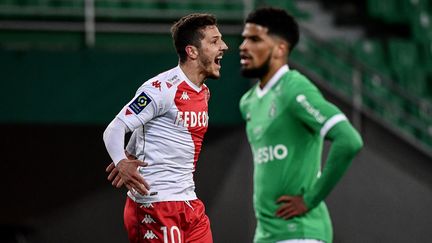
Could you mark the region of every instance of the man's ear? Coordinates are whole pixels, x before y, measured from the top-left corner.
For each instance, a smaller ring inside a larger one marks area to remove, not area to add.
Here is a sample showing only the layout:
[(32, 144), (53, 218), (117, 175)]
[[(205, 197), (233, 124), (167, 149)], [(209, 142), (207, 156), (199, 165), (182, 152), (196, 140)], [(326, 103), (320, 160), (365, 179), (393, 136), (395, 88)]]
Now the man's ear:
[(276, 57), (282, 58), (286, 58), (284, 57), (288, 56), (289, 52), (289, 43), (288, 43), (285, 41), (281, 41), (281, 42), (277, 44), (276, 53), (274, 53), (278, 56)]
[(191, 45), (187, 45), (185, 48), (185, 50), (189, 58), (192, 58), (190, 59), (194, 60), (198, 58), (198, 51), (197, 47)]

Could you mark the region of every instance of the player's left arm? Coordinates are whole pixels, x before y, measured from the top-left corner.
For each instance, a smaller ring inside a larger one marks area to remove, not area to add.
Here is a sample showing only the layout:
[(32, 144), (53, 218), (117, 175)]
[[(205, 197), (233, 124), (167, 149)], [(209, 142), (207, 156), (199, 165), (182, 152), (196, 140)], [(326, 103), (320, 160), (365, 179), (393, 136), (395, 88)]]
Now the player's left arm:
[(342, 121), (333, 127), (327, 134), (326, 139), (332, 140), (332, 142), (326, 162), (321, 175), (317, 180), (313, 187), (302, 195), (284, 195), (277, 199), (277, 203), (281, 205), (276, 212), (276, 216), (286, 219), (301, 215), (315, 207), (328, 196), (328, 195), (340, 180), (350, 165), (355, 155), (359, 152), (363, 145), (361, 137), (348, 121)]
[(281, 204), (276, 213), (277, 216), (287, 219), (303, 214), (316, 206), (325, 199), (340, 180), (350, 165), (353, 159), (363, 146), (363, 142), (360, 135), (338, 108), (324, 99), (319, 92), (314, 91), (301, 94), (296, 97), (296, 101), (293, 106), (294, 112), (302, 122), (312, 130), (331, 142), (329, 153), (324, 167), (320, 176), (312, 187), (302, 195), (282, 195), (276, 202)]
[(352, 125), (346, 120), (338, 123), (330, 129), (325, 138), (331, 141), (331, 145), (327, 159), (321, 175), (311, 189), (304, 194), (304, 201), (308, 209), (316, 207), (320, 202), (324, 200), (340, 180), (350, 165), (353, 159), (361, 149), (363, 146), (363, 142), (360, 135)]

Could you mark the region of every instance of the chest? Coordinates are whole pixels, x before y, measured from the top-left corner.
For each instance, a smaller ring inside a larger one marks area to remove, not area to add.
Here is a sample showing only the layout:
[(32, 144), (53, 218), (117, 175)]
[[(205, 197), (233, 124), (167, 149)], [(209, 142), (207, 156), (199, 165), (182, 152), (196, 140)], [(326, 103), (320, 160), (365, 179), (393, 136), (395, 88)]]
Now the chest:
[(188, 131), (193, 132), (202, 133), (207, 130), (209, 117), (208, 114), (208, 103), (209, 95), (208, 90), (202, 90), (198, 92), (188, 87), (179, 87), (174, 96), (174, 101), (172, 106), (168, 112), (170, 119), (174, 126), (181, 128), (187, 128)]
[(286, 99), (284, 99), (277, 94), (273, 93), (269, 93), (260, 98), (256, 97), (250, 100), (248, 107), (246, 111), (246, 127), (247, 133), (249, 138), (254, 141), (259, 140), (265, 137), (279, 136), (280, 131), (285, 129), (287, 124), (289, 124), (291, 119), (289, 115), (288, 106)]

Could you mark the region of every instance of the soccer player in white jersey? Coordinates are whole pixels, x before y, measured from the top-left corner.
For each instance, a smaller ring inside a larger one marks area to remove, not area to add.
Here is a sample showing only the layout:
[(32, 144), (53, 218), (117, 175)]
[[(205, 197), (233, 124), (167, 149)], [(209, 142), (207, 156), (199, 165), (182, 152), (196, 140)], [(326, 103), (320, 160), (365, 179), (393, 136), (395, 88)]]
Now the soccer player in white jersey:
[[(257, 222), (254, 243), (305, 243), (332, 242), (332, 228), (330, 218), (324, 200), (343, 175), (354, 157), (362, 146), (362, 139), (343, 113), (335, 106), (327, 101), (313, 84), (305, 76), (287, 66), (288, 57), (299, 39), (298, 25), (294, 19), (283, 10), (272, 8), (263, 8), (250, 13), (246, 20), (242, 35), (244, 40), (240, 46), (242, 73), (245, 77), (258, 78), (259, 82), (243, 95), (240, 102), (240, 110), (245, 121), (248, 139), (253, 153), (254, 171), (254, 206)], [(332, 143), (325, 165), (321, 172), (321, 153), (324, 139), (329, 139)]]
[[(204, 204), (196, 197), (193, 176), (204, 136), (208, 126), (208, 103), (210, 92), (204, 82), (207, 78), (220, 78), (221, 60), (224, 53), (228, 48), (217, 27), (216, 18), (209, 14), (191, 14), (182, 18), (173, 25), (171, 29), (173, 40), (179, 59), (179, 65), (148, 80), (138, 89), (135, 96), (122, 109), (105, 130), (103, 137), (108, 152), (113, 161), (106, 171), (110, 173), (109, 178), (115, 186), (120, 187), (124, 184), (129, 190), (124, 212), (124, 221), (130, 242), (161, 242), (168, 243), (181, 242), (212, 243), (212, 237), (209, 220), (205, 213)], [(134, 131), (125, 152), (124, 143), (125, 134)]]

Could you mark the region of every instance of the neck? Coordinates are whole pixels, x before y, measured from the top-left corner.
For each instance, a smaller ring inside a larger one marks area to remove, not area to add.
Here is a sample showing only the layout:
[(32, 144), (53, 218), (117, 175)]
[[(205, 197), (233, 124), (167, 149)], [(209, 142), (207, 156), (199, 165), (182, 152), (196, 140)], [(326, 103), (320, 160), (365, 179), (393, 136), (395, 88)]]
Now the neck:
[(180, 67), (189, 80), (197, 86), (200, 87), (204, 84), (205, 78), (205, 76), (201, 73), (196, 71), (200, 69), (199, 68), (198, 66), (194, 65), (194, 63), (186, 61), (185, 63), (181, 64), (180, 63)]
[(261, 77), (259, 86), (260, 86), (261, 89), (265, 87), (265, 86), (275, 74), (281, 67), (287, 64), (286, 62), (282, 63), (282, 62), (275, 65), (270, 65), (269, 71), (262, 77)]

